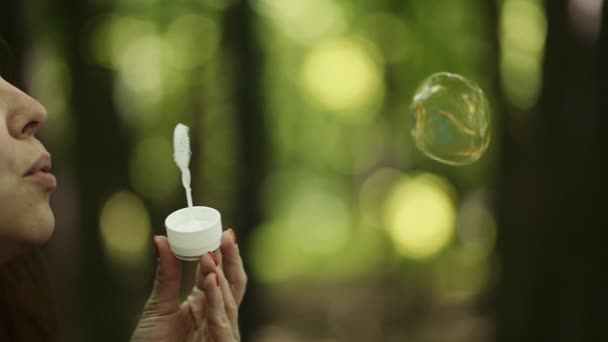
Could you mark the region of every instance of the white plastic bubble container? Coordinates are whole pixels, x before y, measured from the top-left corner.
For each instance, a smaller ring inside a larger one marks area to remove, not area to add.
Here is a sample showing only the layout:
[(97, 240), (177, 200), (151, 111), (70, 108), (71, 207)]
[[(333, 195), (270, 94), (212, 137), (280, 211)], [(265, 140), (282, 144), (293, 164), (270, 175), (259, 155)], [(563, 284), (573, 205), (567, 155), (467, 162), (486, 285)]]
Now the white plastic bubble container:
[(167, 217), (165, 221), (165, 226), (167, 231), (167, 235), (171, 250), (175, 256), (183, 260), (193, 261), (197, 260), (206, 253), (215, 251), (220, 247), (222, 234), (221, 214), (217, 210), (209, 207), (201, 206), (194, 206), (181, 209), (174, 212)]

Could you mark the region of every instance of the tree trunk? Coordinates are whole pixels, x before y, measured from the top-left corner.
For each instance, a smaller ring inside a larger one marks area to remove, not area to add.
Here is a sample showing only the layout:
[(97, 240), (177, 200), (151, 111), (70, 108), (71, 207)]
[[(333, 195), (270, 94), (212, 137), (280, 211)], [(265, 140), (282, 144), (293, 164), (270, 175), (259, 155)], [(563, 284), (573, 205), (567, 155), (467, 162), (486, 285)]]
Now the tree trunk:
[(236, 190), (237, 206), (235, 213), (235, 224), (241, 242), (240, 247), (249, 276), (249, 280), (246, 297), (240, 311), (240, 321), (243, 341), (250, 341), (256, 330), (260, 327), (264, 320), (264, 306), (259, 300), (259, 293), (260, 285), (248, 265), (247, 258), (249, 251), (249, 242), (254, 228), (261, 223), (262, 217), (260, 198), (262, 184), (267, 172), (267, 154), (269, 150), (267, 139), (265, 120), (263, 113), (261, 74), (262, 67), (261, 56), (255, 33), (254, 15), (250, 6), (249, 1), (241, 0), (226, 12), (224, 32), (226, 36), (225, 42), (228, 51), (231, 55), (236, 76), (234, 94), (236, 101), (238, 145), (238, 163), (240, 172), (237, 178), (239, 183)]
[(593, 302), (606, 291), (596, 285), (603, 261), (597, 254), (602, 248), (598, 245), (606, 236), (605, 218), (601, 214), (603, 201), (598, 189), (606, 184), (605, 173), (598, 172), (603, 162), (600, 158), (604, 152), (605, 142), (600, 141), (600, 132), (608, 128), (598, 108), (599, 101), (608, 95), (599, 93), (597, 47), (579, 38), (568, 17), (566, 0), (546, 1), (548, 25), (543, 75), (543, 87), (537, 109), (530, 113), (530, 138), (526, 141), (516, 141), (510, 131), (513, 125), (507, 125), (503, 139), (501, 195), (501, 206), (499, 210), (499, 229), (500, 279), (498, 289), (497, 340), (506, 342), (571, 341), (597, 341), (602, 339), (593, 332), (600, 332), (600, 307)]
[(26, 50), (26, 28), (24, 24), (25, 20), (24, 2), (17, 0), (10, 0), (3, 4), (0, 14), (0, 75), (6, 80), (18, 87), (24, 90)]
[[(128, 188), (128, 152), (131, 148), (123, 131), (113, 104), (113, 72), (87, 62), (84, 57), (90, 43), (87, 25), (91, 19), (103, 13), (104, 9), (94, 5), (89, 1), (77, 1), (57, 0), (57, 5), (64, 20), (66, 58), (71, 71), (71, 94), (70, 103), (76, 144), (72, 147), (75, 182), (79, 191), (78, 196), (82, 254), (80, 278), (75, 280), (82, 292), (78, 296), (83, 327), (87, 341), (126, 341), (133, 328), (130, 318), (124, 315), (132, 314), (132, 310), (125, 310), (125, 306), (130, 303), (124, 292), (120, 292), (110, 276), (101, 245), (99, 230), (100, 211), (104, 202), (113, 192)], [(113, 326), (108, 326), (108, 317), (112, 317)]]

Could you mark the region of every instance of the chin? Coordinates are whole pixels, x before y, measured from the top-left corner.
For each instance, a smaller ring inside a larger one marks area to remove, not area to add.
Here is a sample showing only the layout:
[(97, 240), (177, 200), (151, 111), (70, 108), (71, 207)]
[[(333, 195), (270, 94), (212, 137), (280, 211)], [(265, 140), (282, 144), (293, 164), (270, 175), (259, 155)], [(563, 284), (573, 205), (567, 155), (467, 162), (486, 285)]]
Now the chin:
[(39, 247), (45, 245), (50, 239), (54, 231), (55, 225), (55, 218), (50, 206), (48, 194), (33, 201), (21, 199), (17, 200), (0, 197), (0, 240), (0, 263), (12, 258), (34, 247)]
[(38, 246), (46, 244), (52, 236), (55, 226), (55, 218), (53, 213), (49, 206), (44, 211), (40, 213), (39, 223), (33, 232), (33, 236), (32, 243)]
[(49, 205), (45, 204), (35, 208), (24, 222), (20, 230), (21, 239), (21, 243), (25, 245), (36, 246), (41, 246), (47, 243), (54, 231), (55, 223), (55, 217)]

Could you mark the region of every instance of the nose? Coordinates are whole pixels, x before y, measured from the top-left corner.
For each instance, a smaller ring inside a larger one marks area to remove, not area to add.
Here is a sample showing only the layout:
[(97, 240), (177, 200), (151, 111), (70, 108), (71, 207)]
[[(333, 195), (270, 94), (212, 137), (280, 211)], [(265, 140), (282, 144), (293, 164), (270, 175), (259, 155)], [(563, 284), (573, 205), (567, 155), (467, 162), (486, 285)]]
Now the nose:
[(13, 92), (12, 101), (9, 101), (8, 120), (9, 131), (12, 136), (17, 139), (25, 139), (35, 135), (45, 123), (48, 115), (46, 109), (37, 101), (17, 88), (13, 87)]

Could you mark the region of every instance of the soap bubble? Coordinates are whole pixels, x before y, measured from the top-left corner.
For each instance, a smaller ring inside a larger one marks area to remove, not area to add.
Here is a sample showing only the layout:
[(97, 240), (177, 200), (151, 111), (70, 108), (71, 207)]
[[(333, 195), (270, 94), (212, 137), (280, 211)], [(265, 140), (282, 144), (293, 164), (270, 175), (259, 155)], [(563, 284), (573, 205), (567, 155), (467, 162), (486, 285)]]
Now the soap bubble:
[(410, 109), (410, 114), (412, 118), (412, 128), (411, 132), (417, 148), (430, 158), (440, 162), (452, 165), (464, 165), (472, 163), (479, 159), (487, 149), (490, 139), (489, 114), (489, 107), (488, 102), (481, 88), (473, 82), (457, 74), (443, 72), (434, 74), (424, 80), (415, 92)]

